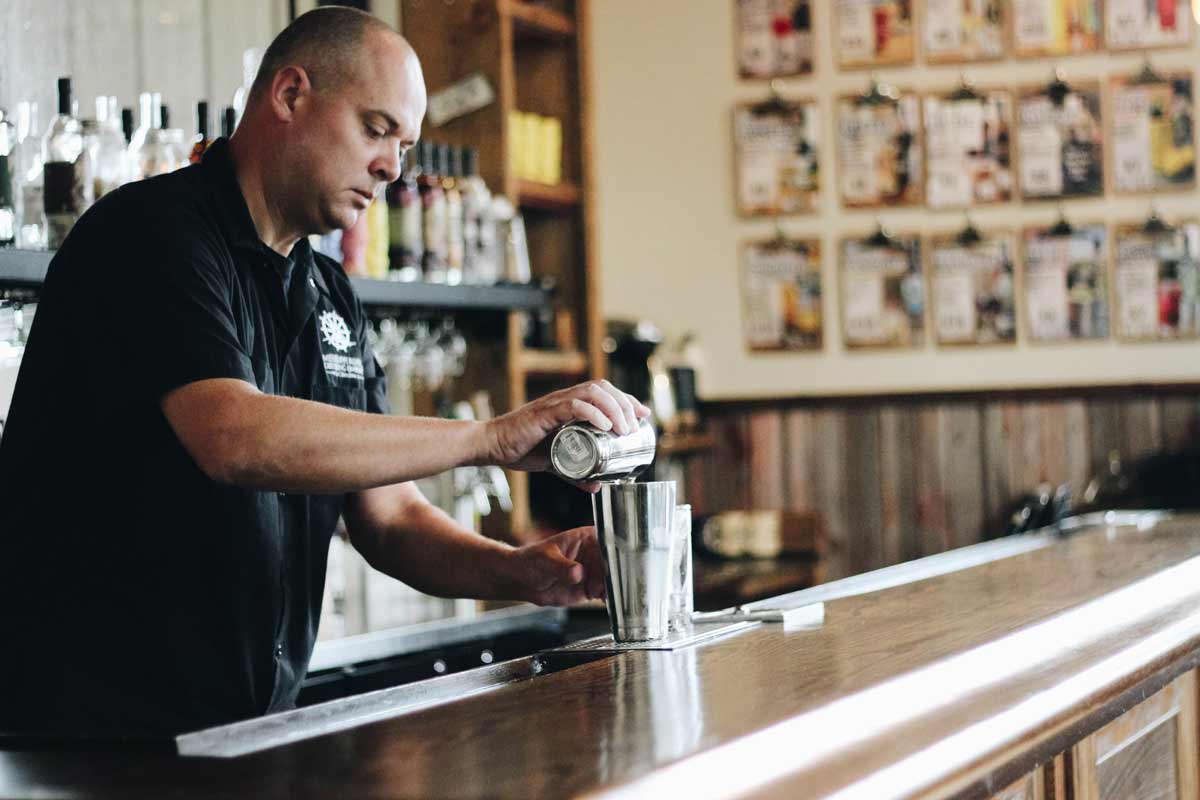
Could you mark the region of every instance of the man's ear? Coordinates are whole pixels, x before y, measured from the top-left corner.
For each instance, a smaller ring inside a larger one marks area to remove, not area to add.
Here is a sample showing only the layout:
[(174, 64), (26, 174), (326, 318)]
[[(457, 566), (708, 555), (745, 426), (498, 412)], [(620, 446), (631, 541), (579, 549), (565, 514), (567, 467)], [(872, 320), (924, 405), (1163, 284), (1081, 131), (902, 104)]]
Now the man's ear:
[(278, 118), (282, 121), (290, 121), (295, 111), (298, 100), (307, 93), (311, 91), (311, 83), (306, 70), (299, 66), (289, 65), (278, 71), (272, 83), (271, 106)]

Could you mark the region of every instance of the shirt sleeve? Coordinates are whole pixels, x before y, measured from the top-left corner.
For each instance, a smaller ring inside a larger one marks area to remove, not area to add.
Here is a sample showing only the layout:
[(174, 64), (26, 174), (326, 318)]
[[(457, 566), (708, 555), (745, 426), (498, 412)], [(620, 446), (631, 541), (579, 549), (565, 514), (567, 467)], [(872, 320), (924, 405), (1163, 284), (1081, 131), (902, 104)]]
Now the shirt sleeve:
[(111, 360), (124, 366), (136, 397), (157, 403), (166, 392), (196, 381), (217, 378), (233, 378), (255, 383), (251, 358), (239, 334), (235, 306), (242, 301), (240, 288), (232, 270), (203, 237), (195, 234), (164, 242), (167, 237), (157, 236), (125, 263), (121, 276), (97, 283), (96, 328), (112, 347)]

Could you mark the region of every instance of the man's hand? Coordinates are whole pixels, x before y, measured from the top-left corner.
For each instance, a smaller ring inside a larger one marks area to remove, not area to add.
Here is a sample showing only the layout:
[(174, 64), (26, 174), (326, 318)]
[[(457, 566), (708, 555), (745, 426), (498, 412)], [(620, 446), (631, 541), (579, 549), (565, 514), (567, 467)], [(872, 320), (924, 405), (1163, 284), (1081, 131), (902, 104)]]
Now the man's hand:
[(621, 391), (605, 379), (582, 384), (546, 395), (487, 423), (486, 433), (488, 444), (489, 462), (510, 468), (528, 471), (542, 471), (549, 466), (549, 438), (563, 425), (578, 420), (588, 422), (605, 431), (612, 430), (620, 436), (635, 431), (640, 421), (650, 415), (650, 409), (633, 397)]
[(519, 548), (511, 554), (516, 565), (515, 574), (520, 599), (540, 605), (570, 605), (589, 599), (599, 599), (605, 596), (605, 568), (599, 549), (595, 527), (587, 526), (566, 531), (541, 542)]

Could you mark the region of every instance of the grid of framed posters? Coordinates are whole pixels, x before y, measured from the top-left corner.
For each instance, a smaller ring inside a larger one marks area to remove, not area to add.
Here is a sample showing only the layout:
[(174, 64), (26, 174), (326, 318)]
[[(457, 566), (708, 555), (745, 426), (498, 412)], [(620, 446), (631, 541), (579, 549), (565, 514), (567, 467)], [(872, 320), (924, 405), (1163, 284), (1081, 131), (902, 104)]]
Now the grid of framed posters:
[(847, 348), (887, 347), (900, 348), (916, 348), (924, 344), (924, 319), (925, 291), (922, 273), (920, 239), (915, 236), (893, 237), (880, 232), (865, 239), (844, 239), (840, 245), (841, 311), (843, 341)]
[(1105, 44), (1110, 49), (1138, 49), (1187, 45), (1191, 42), (1190, 0), (1105, 0)]
[(1028, 334), (1032, 342), (1055, 342), (1106, 338), (1109, 334), (1109, 314), (1107, 272), (1108, 258), (1107, 228), (1101, 224), (1072, 227), (1063, 221), (1048, 228), (1028, 228), (1023, 232), (1024, 266), (1023, 281)]
[(926, 0), (922, 24), (922, 42), (925, 59), (933, 63), (952, 63), (999, 59), (1005, 56), (1006, 10), (1008, 5), (1002, 0)]
[(1160, 77), (1148, 72), (1134, 78), (1111, 78), (1112, 116), (1111, 136), (1113, 189), (1119, 193), (1155, 192), (1163, 190), (1191, 188), (1195, 186), (1195, 145), (1192, 113), (1193, 103), (1191, 75), (1183, 73)]
[(1103, 195), (1104, 190), (1103, 149), (1099, 84), (1070, 85), (1056, 81), (1048, 86), (1019, 92), (1017, 113), (1020, 191), (1024, 199), (1057, 199)]
[(913, 205), (920, 203), (922, 198), (922, 146), (920, 134), (919, 101), (915, 94), (883, 95), (876, 86), (869, 94), (839, 98), (837, 108), (839, 184), (841, 201), (845, 207), (860, 208)]
[(823, 341), (822, 336), (823, 325), (820, 259), (820, 244), (818, 240), (795, 240), (780, 236), (771, 240), (748, 242), (742, 245), (742, 266), (743, 328), (747, 348), (754, 352), (821, 350)]
[(1013, 0), (1013, 52), (1018, 57), (1056, 56), (1092, 52), (1098, 50), (1100, 43), (1101, 19), (1100, 0)]
[(1190, 221), (1173, 228), (1153, 221), (1147, 224), (1118, 226), (1115, 231), (1114, 275), (1117, 337), (1129, 340), (1156, 340), (1200, 337), (1200, 223)]
[(1010, 148), (1012, 116), (1012, 102), (1010, 94), (1004, 91), (979, 92), (965, 87), (952, 93), (926, 96), (923, 100), (926, 144), (928, 155), (925, 189), (926, 205), (934, 209), (956, 208), (1011, 200), (1013, 189)]
[(769, 78), (797, 76), (811, 74), (813, 70), (814, 52), (810, 0), (737, 0), (737, 46), (739, 76), (743, 78)]
[(959, 234), (931, 237), (928, 248), (934, 335), (938, 345), (971, 345), (1010, 344), (1016, 341), (1016, 321), (1014, 275), (1015, 237), (1010, 233), (979, 234), (972, 227)]
[(838, 66), (844, 68), (871, 67), (912, 63), (915, 51), (915, 28), (913, 15), (912, 0), (833, 0), (834, 43)]
[(758, 105), (740, 105), (734, 112), (735, 165), (738, 212), (744, 215), (770, 215), (813, 211), (815, 207), (819, 186), (817, 140), (819, 122), (814, 103), (798, 101), (794, 102), (774, 98)]

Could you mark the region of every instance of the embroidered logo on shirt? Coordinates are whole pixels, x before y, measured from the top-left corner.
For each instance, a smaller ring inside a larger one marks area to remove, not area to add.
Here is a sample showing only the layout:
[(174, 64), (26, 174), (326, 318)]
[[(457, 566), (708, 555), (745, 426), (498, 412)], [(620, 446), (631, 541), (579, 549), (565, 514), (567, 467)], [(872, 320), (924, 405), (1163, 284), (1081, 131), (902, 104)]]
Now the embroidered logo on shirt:
[(324, 369), (329, 377), (334, 378), (360, 381), (364, 380), (364, 368), (361, 359), (356, 355), (343, 355), (355, 345), (349, 328), (344, 320), (336, 311), (331, 310), (320, 314), (319, 319), (320, 330), (324, 343), (337, 352), (322, 352)]

